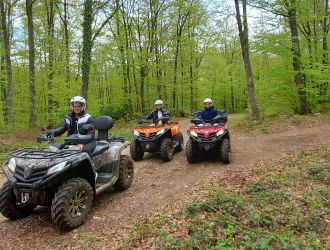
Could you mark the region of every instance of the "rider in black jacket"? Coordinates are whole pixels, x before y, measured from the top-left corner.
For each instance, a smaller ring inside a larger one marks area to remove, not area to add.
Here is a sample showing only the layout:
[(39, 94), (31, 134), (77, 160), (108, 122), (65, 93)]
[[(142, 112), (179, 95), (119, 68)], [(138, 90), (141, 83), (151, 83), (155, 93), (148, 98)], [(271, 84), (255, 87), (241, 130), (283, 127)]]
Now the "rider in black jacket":
[(145, 118), (150, 119), (152, 119), (154, 124), (163, 125), (161, 124), (166, 124), (170, 118), (170, 114), (167, 110), (163, 108), (163, 101), (161, 100), (156, 100), (155, 103), (155, 109)]
[[(91, 116), (86, 111), (86, 102), (84, 98), (80, 96), (76, 96), (71, 99), (70, 104), (72, 111), (65, 116), (64, 121), (61, 126), (55, 129), (50, 132), (54, 137), (59, 136), (67, 132), (68, 136), (79, 132), (81, 134), (90, 134), (94, 135), (95, 133), (93, 126), (88, 129), (84, 129), (83, 125), (88, 124), (93, 125), (93, 120)], [(86, 144), (82, 144), (78, 145), (81, 151), (87, 152), (92, 159), (92, 154), (95, 149), (96, 145), (95, 140), (92, 141)]]
[(207, 123), (211, 122), (212, 119), (216, 117), (218, 113), (217, 109), (215, 109), (213, 105), (213, 101), (210, 98), (206, 98), (204, 101), (204, 108), (201, 113), (200, 119)]

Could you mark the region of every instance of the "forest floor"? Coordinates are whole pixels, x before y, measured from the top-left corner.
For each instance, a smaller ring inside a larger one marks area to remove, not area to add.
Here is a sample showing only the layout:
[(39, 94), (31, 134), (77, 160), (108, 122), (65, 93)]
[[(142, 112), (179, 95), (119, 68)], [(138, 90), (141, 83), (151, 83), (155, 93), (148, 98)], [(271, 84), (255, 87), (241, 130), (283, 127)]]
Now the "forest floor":
[[(48, 208), (41, 207), (36, 209), (34, 214), (26, 218), (16, 221), (10, 221), (0, 216), (0, 249), (47, 249), (66, 248), (70, 249), (93, 248), (101, 249), (128, 248), (147, 249), (151, 248), (162, 249), (181, 248), (171, 239), (177, 237), (187, 237), (187, 220), (184, 216), (177, 219), (177, 215), (193, 202), (202, 201), (209, 197), (214, 187), (234, 190), (244, 190), (254, 180), (260, 178), (260, 168), (274, 173), (280, 170), (273, 166), (279, 166), (283, 169), (292, 163), (280, 159), (292, 159), (296, 161), (314, 162), (322, 161), (324, 155), (330, 154), (330, 116), (284, 119), (257, 123), (246, 122), (242, 116), (232, 115), (230, 119), (231, 140), (233, 157), (233, 162), (229, 165), (225, 165), (215, 160), (203, 161), (196, 164), (188, 164), (185, 158), (184, 152), (177, 153), (172, 161), (165, 163), (153, 155), (146, 155), (143, 161), (135, 163), (135, 177), (131, 188), (123, 192), (117, 192), (110, 190), (96, 197), (92, 211), (88, 217), (86, 223), (79, 228), (70, 232), (63, 233), (58, 231), (52, 222)], [(14, 145), (22, 140), (28, 145), (33, 137), (25, 136), (12, 137), (0, 136), (2, 144)], [(186, 130), (190, 125), (188, 119), (180, 119), (185, 140), (187, 140)], [(5, 158), (6, 154), (0, 147), (0, 160)], [(174, 224), (175, 230), (166, 229), (166, 225)], [(185, 233), (174, 233), (181, 228), (185, 228)], [(4, 183), (4, 177), (0, 175), (0, 183)], [(164, 231), (172, 236), (164, 237)], [(330, 245), (329, 239), (324, 239), (325, 243)], [(315, 158), (310, 159), (305, 155), (311, 155)], [(204, 248), (202, 246), (194, 249)]]

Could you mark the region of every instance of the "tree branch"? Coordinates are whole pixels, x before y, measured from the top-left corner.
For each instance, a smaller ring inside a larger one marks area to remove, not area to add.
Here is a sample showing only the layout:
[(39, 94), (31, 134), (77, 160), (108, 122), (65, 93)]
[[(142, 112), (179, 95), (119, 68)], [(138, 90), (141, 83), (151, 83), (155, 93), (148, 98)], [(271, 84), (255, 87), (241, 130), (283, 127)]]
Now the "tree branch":
[(247, 3), (247, 5), (253, 8), (264, 10), (275, 15), (277, 15), (282, 16), (287, 18), (290, 16), (286, 15), (288, 14), (282, 13), (273, 9), (258, 5), (254, 5), (249, 3)]
[(102, 24), (99, 28), (95, 33), (92, 38), (92, 42), (93, 44), (95, 40), (100, 33), (103, 28), (114, 16), (118, 10), (118, 9), (117, 7), (111, 15), (109, 15), (109, 16)]

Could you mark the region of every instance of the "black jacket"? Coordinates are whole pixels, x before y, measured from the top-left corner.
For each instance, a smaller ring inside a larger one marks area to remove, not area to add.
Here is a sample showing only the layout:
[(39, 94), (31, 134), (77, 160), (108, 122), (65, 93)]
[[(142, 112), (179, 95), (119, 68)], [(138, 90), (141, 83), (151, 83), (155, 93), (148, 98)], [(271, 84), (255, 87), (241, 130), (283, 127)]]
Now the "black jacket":
[(204, 108), (201, 113), (200, 119), (201, 119), (205, 122), (209, 122), (214, 118), (217, 116), (218, 112), (214, 107), (210, 107), (212, 108), (206, 109)]
[(92, 134), (94, 135), (95, 133), (94, 129), (92, 129), (88, 131), (83, 130), (82, 127), (85, 124), (92, 124), (92, 126), (94, 122), (90, 114), (84, 112), (79, 118), (75, 118), (75, 113), (71, 112), (66, 115), (62, 124), (57, 128), (52, 131), (55, 137), (63, 134), (67, 131), (68, 136), (79, 132), (81, 134)]
[(156, 109), (152, 111), (147, 117), (147, 119), (153, 119), (153, 123), (155, 123), (155, 124), (159, 121), (161, 120), (163, 124), (167, 123), (170, 118), (170, 113), (165, 109), (161, 109), (162, 114), (162, 118), (160, 119), (158, 119), (158, 110)]

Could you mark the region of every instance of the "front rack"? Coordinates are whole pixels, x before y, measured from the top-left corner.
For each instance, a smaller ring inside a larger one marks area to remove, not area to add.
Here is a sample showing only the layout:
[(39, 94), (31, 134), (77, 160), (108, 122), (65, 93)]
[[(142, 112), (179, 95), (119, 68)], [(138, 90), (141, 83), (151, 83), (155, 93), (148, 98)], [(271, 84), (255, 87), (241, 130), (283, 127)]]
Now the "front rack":
[(75, 155), (82, 153), (78, 150), (63, 150), (56, 152), (49, 151), (43, 150), (37, 150), (30, 148), (24, 148), (26, 149), (21, 149), (14, 151), (10, 153), (10, 156), (18, 158), (29, 159), (49, 159), (64, 158)]

